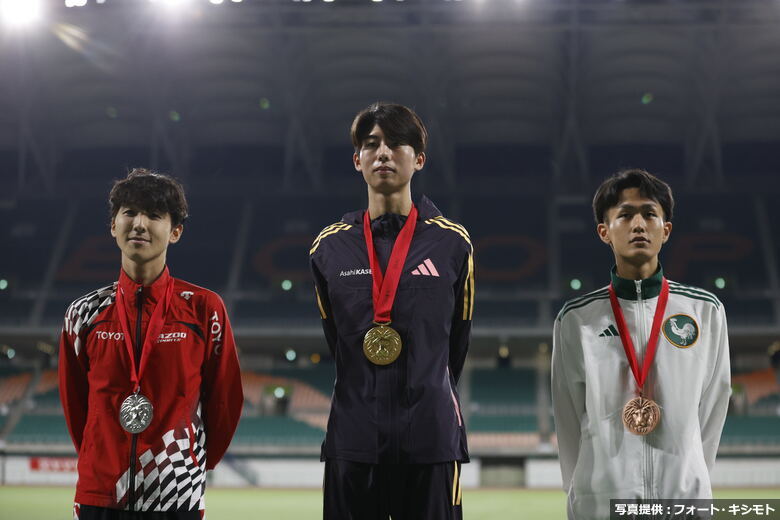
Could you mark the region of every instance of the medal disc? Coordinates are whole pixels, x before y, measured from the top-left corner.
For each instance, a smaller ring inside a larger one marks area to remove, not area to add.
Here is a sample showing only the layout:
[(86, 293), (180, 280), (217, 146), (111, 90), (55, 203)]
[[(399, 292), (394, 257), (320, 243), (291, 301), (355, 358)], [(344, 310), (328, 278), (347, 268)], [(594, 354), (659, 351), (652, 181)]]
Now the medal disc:
[(152, 420), (153, 416), (153, 405), (145, 396), (135, 393), (127, 397), (121, 404), (119, 416), (119, 421), (124, 430), (130, 433), (135, 434), (142, 432), (148, 427)]
[(372, 363), (379, 365), (387, 365), (393, 362), (399, 357), (402, 347), (402, 343), (399, 333), (392, 328), (386, 325), (379, 325), (370, 329), (366, 334), (364, 338), (363, 348), (364, 354)]
[(646, 435), (653, 431), (660, 422), (661, 412), (658, 404), (652, 400), (639, 396), (628, 401), (624, 407), (622, 417), (623, 423), (627, 430), (636, 435)]

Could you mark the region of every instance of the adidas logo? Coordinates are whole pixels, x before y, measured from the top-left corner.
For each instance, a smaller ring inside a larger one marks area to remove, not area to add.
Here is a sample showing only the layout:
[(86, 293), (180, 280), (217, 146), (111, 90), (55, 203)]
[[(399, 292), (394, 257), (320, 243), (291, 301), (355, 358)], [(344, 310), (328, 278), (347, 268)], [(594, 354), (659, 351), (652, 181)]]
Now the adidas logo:
[(599, 337), (619, 337), (619, 334), (614, 325), (610, 324), (610, 326), (604, 330), (600, 335), (599, 333)]
[(439, 273), (430, 259), (431, 258), (427, 258), (424, 262), (420, 264), (417, 268), (412, 271), (412, 275), (432, 276), (436, 277), (440, 277)]

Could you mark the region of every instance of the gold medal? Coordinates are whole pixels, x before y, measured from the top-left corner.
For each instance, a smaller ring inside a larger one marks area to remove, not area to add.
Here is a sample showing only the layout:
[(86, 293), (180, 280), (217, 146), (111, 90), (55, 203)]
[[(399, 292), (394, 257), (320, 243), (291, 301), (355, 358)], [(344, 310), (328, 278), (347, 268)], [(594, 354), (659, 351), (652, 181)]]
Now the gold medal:
[(622, 418), (624, 426), (632, 433), (636, 435), (646, 435), (653, 431), (660, 422), (661, 412), (658, 404), (651, 400), (640, 396), (632, 399), (625, 404), (623, 411)]
[(399, 333), (387, 325), (389, 324), (378, 324), (367, 331), (364, 338), (363, 347), (364, 355), (373, 363), (377, 365), (387, 365), (395, 361), (399, 356), (402, 349), (402, 343)]

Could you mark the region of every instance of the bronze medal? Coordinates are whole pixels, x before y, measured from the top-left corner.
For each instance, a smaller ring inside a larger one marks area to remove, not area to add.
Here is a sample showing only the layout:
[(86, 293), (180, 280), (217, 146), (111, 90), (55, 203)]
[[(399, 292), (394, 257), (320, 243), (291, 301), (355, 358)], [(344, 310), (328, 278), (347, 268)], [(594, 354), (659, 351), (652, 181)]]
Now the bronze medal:
[(623, 423), (627, 430), (636, 435), (647, 435), (655, 429), (660, 422), (661, 414), (660, 407), (653, 400), (638, 396), (628, 401), (624, 407), (622, 417)]
[(119, 421), (124, 430), (132, 434), (136, 434), (144, 431), (149, 425), (153, 418), (153, 406), (149, 400), (143, 394), (135, 393), (127, 397), (121, 404), (119, 416)]
[(364, 337), (363, 348), (364, 355), (373, 363), (377, 365), (387, 365), (395, 361), (399, 356), (402, 349), (402, 342), (400, 336), (397, 331), (385, 324), (376, 324), (378, 325), (368, 330)]
[(669, 288), (666, 278), (662, 278), (662, 285), (655, 311), (650, 336), (648, 341), (641, 371), (634, 347), (623, 312), (612, 284), (608, 287), (610, 300), (620, 337), (628, 362), (636, 383), (638, 396), (629, 400), (623, 408), (622, 419), (625, 428), (630, 432), (636, 435), (646, 435), (652, 432), (659, 424), (661, 414), (659, 405), (653, 401), (642, 396), (642, 390), (655, 357), (661, 325), (668, 300)]

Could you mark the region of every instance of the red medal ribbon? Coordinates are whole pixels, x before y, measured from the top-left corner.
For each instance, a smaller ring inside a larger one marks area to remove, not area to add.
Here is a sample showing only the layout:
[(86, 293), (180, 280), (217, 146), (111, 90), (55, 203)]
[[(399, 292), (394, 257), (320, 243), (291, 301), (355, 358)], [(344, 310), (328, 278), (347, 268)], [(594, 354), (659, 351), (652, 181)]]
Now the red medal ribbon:
[(149, 358), (152, 345), (157, 339), (164, 325), (164, 318), (170, 306), (174, 282), (172, 276), (166, 286), (164, 298), (157, 302), (153, 310), (142, 347), (140, 365), (136, 372), (135, 350), (131, 339), (125, 305), (124, 291), (121, 284), (117, 284), (116, 302), (125, 345), (131, 361), (131, 380), (135, 393), (140, 389), (140, 381)]
[(381, 324), (390, 322), (392, 306), (396, 295), (397, 289), (410, 246), (416, 225), (418, 211), (413, 204), (412, 208), (404, 225), (400, 231), (394, 244), (387, 267), (387, 272), (383, 275), (374, 246), (371, 228), (371, 222), (368, 210), (364, 212), (364, 234), (373, 281), (372, 291), (374, 310), (374, 323)]
[(608, 288), (611, 304), (621, 341), (638, 388), (640, 395), (654, 359), (657, 347), (658, 339), (669, 295), (669, 288), (667, 280), (663, 276), (661, 291), (657, 303), (650, 335), (646, 349), (641, 373), (640, 374), (636, 353), (623, 312), (612, 284)]

